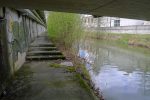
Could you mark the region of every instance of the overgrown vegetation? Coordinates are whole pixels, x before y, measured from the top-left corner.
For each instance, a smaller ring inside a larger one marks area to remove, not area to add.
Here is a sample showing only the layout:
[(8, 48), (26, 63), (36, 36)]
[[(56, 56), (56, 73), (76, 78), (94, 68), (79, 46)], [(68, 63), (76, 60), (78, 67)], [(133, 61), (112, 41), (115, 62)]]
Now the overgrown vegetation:
[[(77, 55), (75, 51), (71, 49), (74, 42), (75, 42), (83, 38), (84, 34), (84, 33), (81, 28), (81, 20), (79, 15), (77, 14), (70, 13), (54, 12), (50, 12), (48, 18), (48, 28), (49, 36), (53, 42), (55, 42), (58, 47), (63, 51), (64, 55), (68, 57), (68, 55), (75, 64), (75, 70), (79, 70), (83, 75), (85, 79), (90, 80), (90, 78), (89, 74), (84, 65), (80, 63), (79, 59), (77, 59)], [(59, 66), (55, 64), (53, 64), (50, 66), (57, 67)], [(72, 69), (68, 69), (68, 71), (74, 70)]]
[(70, 13), (54, 12), (50, 12), (48, 18), (47, 25), (48, 23), (48, 30), (49, 36), (51, 39), (52, 40), (55, 42), (56, 41), (62, 44), (66, 47), (71, 47), (75, 40), (76, 41), (80, 37), (82, 32), (81, 31), (81, 27), (80, 16), (77, 14)]
[[(74, 64), (74, 66), (72, 67), (68, 67), (66, 68), (66, 72), (76, 72), (77, 76), (75, 77), (78, 78), (80, 84), (84, 86), (83, 87), (87, 88), (91, 88), (94, 89), (92, 84), (91, 83), (91, 78), (88, 71), (87, 70), (85, 66), (81, 61), (81, 60), (77, 55), (77, 51), (73, 49), (72, 49), (74, 42), (76, 45), (80, 39), (84, 39), (84, 37), (86, 33), (82, 31), (80, 16), (78, 14), (68, 13), (54, 12), (50, 12), (48, 18), (47, 22), (48, 26), (48, 34), (50, 38), (63, 53), (67, 59), (72, 61)], [(64, 67), (57, 64), (50, 64), (50, 66), (54, 68), (57, 68)], [(99, 97), (101, 98), (103, 97)], [(100, 99), (102, 100), (104, 99)]]

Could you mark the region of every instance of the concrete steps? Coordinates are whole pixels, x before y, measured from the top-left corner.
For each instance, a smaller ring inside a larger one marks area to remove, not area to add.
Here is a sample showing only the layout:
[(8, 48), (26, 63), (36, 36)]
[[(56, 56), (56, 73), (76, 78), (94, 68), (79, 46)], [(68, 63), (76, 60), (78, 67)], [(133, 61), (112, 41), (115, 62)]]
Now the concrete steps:
[(30, 51), (32, 52), (28, 52), (27, 55), (61, 55), (63, 54), (59, 51)]
[(56, 57), (56, 55), (50, 56), (42, 56), (38, 55), (40, 56), (28, 56), (27, 55), (26, 60), (30, 61), (28, 60), (32, 61), (30, 60), (56, 60), (61, 59), (65, 60), (65, 58), (62, 54), (62, 57), (61, 55), (57, 55)]
[(40, 43), (36, 44), (31, 44), (30, 47), (54, 47), (56, 46), (52, 43)]
[(27, 53), (26, 60), (28, 61), (32, 61), (47, 60), (54, 60), (63, 59), (64, 61), (65, 57), (63, 55), (56, 47), (53, 43), (46, 43), (42, 42), (44, 43), (37, 43), (39, 42), (35, 43), (37, 42), (31, 44)]
[(29, 51), (36, 50), (44, 50), (42, 51), (46, 50), (50, 50), (48, 51), (53, 50), (57, 50), (57, 48), (55, 47), (31, 47), (30, 46)]

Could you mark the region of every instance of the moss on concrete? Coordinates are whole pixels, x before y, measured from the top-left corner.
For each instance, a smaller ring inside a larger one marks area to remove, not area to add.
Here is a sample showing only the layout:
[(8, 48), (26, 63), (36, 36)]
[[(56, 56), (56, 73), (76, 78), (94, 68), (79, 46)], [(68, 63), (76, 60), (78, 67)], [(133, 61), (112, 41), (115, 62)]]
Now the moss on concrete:
[(77, 73), (75, 76), (77, 81), (79, 82), (80, 86), (84, 88), (85, 89), (90, 92), (90, 87), (88, 85), (83, 79), (81, 75)]
[(49, 67), (58, 68), (62, 67), (62, 65), (55, 63), (51, 63), (50, 62)]
[(55, 63), (51, 63), (50, 62), (49, 67), (56, 68), (65, 68), (66, 72), (71, 72), (69, 73), (73, 72), (76, 72), (75, 66), (67, 66)]
[[(88, 81), (84, 80), (82, 76), (80, 76), (82, 75), (78, 73), (75, 75), (76, 79), (82, 88), (83, 88), (95, 99), (93, 100), (98, 100), (100, 98), (97, 97), (96, 96), (90, 86), (87, 82)], [(101, 100), (102, 99), (100, 99), (100, 100)]]
[[(61, 81), (47, 82), (47, 85), (50, 87), (54, 87), (61, 88), (65, 87), (65, 85), (72, 82), (73, 84), (73, 82), (77, 82), (80, 86), (81, 87), (85, 89), (88, 93), (90, 95), (94, 98), (96, 99), (94, 100), (98, 99), (95, 95), (93, 91), (88, 83), (89, 80), (91, 79), (89, 73), (86, 69), (84, 65), (76, 66), (68, 66), (70, 67), (62, 65), (56, 63), (52, 63), (51, 62), (50, 67), (55, 68), (64, 68), (66, 72), (73, 73), (74, 73), (72, 77), (73, 80)], [(81, 69), (81, 72), (77, 72), (77, 69)]]
[(66, 71), (71, 73), (72, 72), (76, 72), (75, 67), (73, 66), (69, 67), (68, 68), (67, 66)]
[(88, 71), (85, 66), (86, 65), (81, 64), (80, 67), (82, 71), (82, 73), (85, 79), (90, 80), (91, 80), (91, 78)]
[(65, 84), (70, 84), (76, 82), (73, 80), (57, 80), (55, 81), (49, 81), (47, 82), (46, 80), (45, 84), (49, 86), (47, 87), (53, 88), (51, 87), (62, 88), (68, 85)]

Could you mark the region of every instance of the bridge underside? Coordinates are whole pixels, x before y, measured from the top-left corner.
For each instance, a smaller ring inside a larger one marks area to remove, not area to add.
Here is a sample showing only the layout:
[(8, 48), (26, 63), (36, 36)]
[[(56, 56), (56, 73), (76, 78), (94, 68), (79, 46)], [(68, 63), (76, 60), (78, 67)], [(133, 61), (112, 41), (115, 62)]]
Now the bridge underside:
[(0, 7), (4, 6), (16, 8), (27, 9), (35, 9), (46, 10), (55, 11), (70, 12), (77, 13), (90, 14), (100, 16), (111, 16), (118, 17), (133, 18), (137, 19), (150, 20), (150, 11), (149, 13), (150, 7), (150, 0), (1, 0), (0, 3)]

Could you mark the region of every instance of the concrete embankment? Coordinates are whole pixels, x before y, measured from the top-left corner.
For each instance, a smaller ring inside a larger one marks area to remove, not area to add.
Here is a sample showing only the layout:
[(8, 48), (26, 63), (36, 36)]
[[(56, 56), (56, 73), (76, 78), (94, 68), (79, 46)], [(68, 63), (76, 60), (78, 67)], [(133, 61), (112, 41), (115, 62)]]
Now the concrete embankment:
[(36, 40), (36, 41), (32, 43), (26, 57), (27, 61), (17, 72), (13, 77), (4, 93), (1, 98), (3, 100), (94, 100), (96, 99), (94, 95), (90, 92), (84, 83), (81, 76), (77, 73), (76, 72), (74, 66), (70, 65), (68, 66), (60, 64), (67, 61), (64, 57), (58, 50), (49, 40), (44, 37), (45, 38), (41, 37), (37, 39)]

